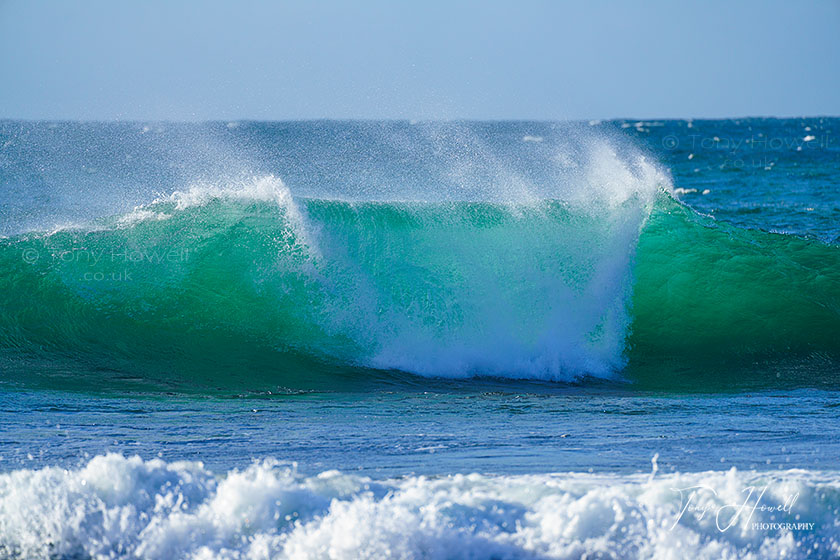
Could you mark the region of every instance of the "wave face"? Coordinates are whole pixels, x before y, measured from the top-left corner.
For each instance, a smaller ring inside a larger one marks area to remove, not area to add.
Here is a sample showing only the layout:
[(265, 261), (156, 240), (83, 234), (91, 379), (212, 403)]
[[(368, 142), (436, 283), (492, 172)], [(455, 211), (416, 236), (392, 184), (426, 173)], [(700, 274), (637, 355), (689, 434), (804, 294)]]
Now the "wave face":
[[(100, 205), (117, 208), (112, 199), (143, 199), (149, 188), (128, 189), (106, 181), (155, 178), (154, 188), (172, 185), (174, 170), (191, 177), (196, 171), (175, 166), (194, 157), (198, 169), (237, 168), (239, 156), (190, 127), (169, 132), (89, 125), (37, 127), (9, 136), (10, 164), (0, 170), (22, 185), (34, 184), (56, 207), (41, 211), (25, 197), (0, 198), (4, 237), (0, 241), (0, 365), (18, 379), (44, 377), (70, 383), (85, 377), (208, 386), (330, 388), (340, 379), (387, 377), (401, 372), (447, 378), (485, 376), (570, 382), (587, 377), (642, 380), (653, 385), (673, 383), (685, 371), (764, 376), (763, 384), (780, 377), (807, 383), (828, 383), (840, 368), (840, 255), (831, 238), (831, 208), (822, 195), (799, 201), (812, 205), (790, 219), (806, 236), (761, 231), (746, 213), (740, 228), (698, 213), (675, 198), (672, 179), (637, 151), (600, 136), (539, 131), (543, 142), (522, 139), (528, 123), (411, 126), (406, 123), (336, 124), (308, 123), (270, 129), (255, 123), (248, 139), (266, 159), (287, 165), (297, 184), (293, 192), (274, 174), (221, 173), (124, 212), (85, 208), (70, 191), (80, 184)], [(38, 170), (44, 155), (19, 140), (34, 137), (46, 153), (67, 159), (53, 175)], [(91, 155), (73, 154), (72, 144), (85, 137)], [(280, 139), (293, 155), (272, 153), (270, 139)], [(172, 158), (173, 144), (186, 146)], [(44, 228), (49, 219), (65, 226)]]
[[(758, 384), (791, 383), (819, 384), (836, 382), (840, 343), (836, 334), (840, 328), (840, 247), (797, 236), (738, 228), (702, 215), (668, 198), (652, 213), (639, 240), (637, 264), (634, 270), (633, 320), (629, 342), (630, 361), (639, 378), (663, 374), (655, 367), (645, 367), (664, 363), (713, 373), (716, 367), (731, 370), (724, 375), (730, 382), (739, 374), (763, 376)], [(674, 382), (672, 378), (651, 380), (658, 384)]]
[(603, 198), (585, 206), (575, 202), (543, 201), (526, 204), (486, 202), (348, 202), (293, 198), (280, 180), (265, 176), (236, 189), (192, 188), (95, 228), (24, 236), (3, 242), (0, 259), (6, 271), (2, 324), (3, 346), (24, 352), (56, 351), (71, 354), (108, 353), (143, 362), (159, 358), (159, 352), (188, 352), (190, 362), (207, 353), (242, 359), (261, 351), (281, 355), (294, 353), (331, 362), (439, 376), (461, 377), (478, 374), (567, 380), (578, 374), (607, 375), (623, 366), (632, 256), (649, 201), (638, 192), (626, 193), (624, 199)]
[(0, 241), (0, 263), (5, 271), (0, 292), (0, 344), (7, 356), (58, 363), (65, 359), (115, 370), (145, 369), (164, 378), (173, 371), (189, 380), (239, 368), (286, 372), (282, 382), (293, 386), (301, 371), (337, 367), (361, 367), (443, 377), (492, 376), (570, 381), (581, 376), (613, 377), (625, 367), (676, 360), (686, 365), (816, 355), (832, 361), (840, 352), (840, 254), (838, 248), (798, 237), (743, 230), (719, 224), (674, 201), (651, 177), (629, 176), (637, 185), (621, 197), (579, 201), (542, 200), (526, 204), (487, 202), (351, 202), (294, 198), (278, 178), (262, 177), (233, 188), (195, 187), (88, 228), (24, 235)]
[(569, 474), (516, 476), (455, 475), (437, 478), (415, 477), (377, 481), (332, 470), (307, 478), (291, 466), (268, 459), (219, 478), (197, 463), (175, 463), (110, 454), (95, 457), (79, 469), (65, 470), (51, 467), (0, 474), (0, 555), (25, 558), (126, 557), (161, 558), (578, 558), (591, 556), (617, 558), (830, 558), (840, 553), (840, 534), (834, 521), (840, 502), (840, 481), (835, 474), (791, 470), (771, 474), (741, 471), (636, 476)]

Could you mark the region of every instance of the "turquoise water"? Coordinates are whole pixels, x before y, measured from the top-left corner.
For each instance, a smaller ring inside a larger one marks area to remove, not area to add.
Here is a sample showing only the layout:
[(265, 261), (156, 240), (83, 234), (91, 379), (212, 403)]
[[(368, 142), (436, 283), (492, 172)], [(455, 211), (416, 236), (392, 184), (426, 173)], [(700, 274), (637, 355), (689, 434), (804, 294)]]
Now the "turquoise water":
[[(840, 146), (835, 137), (840, 119), (547, 123), (306, 122), (302, 123), (0, 123), (0, 507), (0, 557), (495, 557), (578, 558), (588, 553), (605, 557), (835, 557), (838, 553), (840, 318)], [(692, 503), (706, 508), (683, 510), (689, 486)]]

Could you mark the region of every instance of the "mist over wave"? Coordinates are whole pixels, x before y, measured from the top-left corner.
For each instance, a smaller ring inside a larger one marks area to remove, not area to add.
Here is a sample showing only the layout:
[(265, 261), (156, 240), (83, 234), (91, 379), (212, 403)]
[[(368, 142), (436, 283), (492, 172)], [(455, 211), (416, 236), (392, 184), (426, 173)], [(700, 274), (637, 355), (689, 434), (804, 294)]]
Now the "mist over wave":
[[(80, 371), (185, 383), (304, 387), (327, 386), (336, 375), (367, 376), (390, 370), (450, 379), (477, 376), (569, 381), (587, 378), (664, 380), (659, 365), (701, 369), (760, 363), (806, 364), (817, 381), (833, 370), (840, 351), (834, 332), (840, 327), (838, 247), (796, 236), (751, 231), (721, 223), (673, 199), (672, 178), (648, 157), (617, 137), (573, 130), (538, 143), (518, 135), (502, 143), (490, 143), (465, 126), (430, 123), (421, 126), (369, 125), (353, 130), (352, 155), (378, 158), (387, 145), (388, 158), (355, 167), (347, 144), (332, 145), (328, 136), (317, 136), (311, 156), (327, 169), (314, 179), (290, 171), (300, 185), (289, 186), (274, 173), (247, 175), (248, 158), (203, 139), (196, 156), (202, 177), (125, 211), (57, 219), (75, 207), (57, 204), (54, 225), (32, 229), (30, 211), (13, 215), (18, 231), (0, 241), (0, 262), (6, 272), (0, 297), (0, 341), (6, 366), (29, 375), (35, 370), (71, 378)], [(213, 154), (226, 155), (216, 178), (207, 173)], [(303, 143), (321, 125), (311, 125), (293, 136)], [(149, 173), (164, 185), (173, 178)], [(130, 178), (122, 168), (106, 173)], [(198, 173), (185, 167), (184, 178)], [(368, 153), (355, 146), (371, 144)]]
[[(532, 190), (485, 189), (468, 200), (433, 199), (433, 189), (424, 192), (425, 200), (390, 202), (296, 198), (279, 178), (266, 175), (232, 184), (197, 184), (125, 214), (81, 228), (60, 229), (48, 235), (26, 234), (4, 242), (3, 263), (14, 272), (8, 283), (33, 288), (9, 294), (4, 335), (5, 346), (28, 351), (34, 346), (100, 352), (104, 349), (142, 358), (146, 349), (195, 347), (188, 339), (194, 333), (223, 330), (252, 352), (256, 345), (362, 366), (457, 378), (475, 374), (569, 380), (580, 374), (609, 376), (623, 365), (633, 255), (639, 232), (658, 190), (667, 187), (667, 178), (641, 156), (624, 162), (608, 144), (596, 144), (550, 198), (537, 197)], [(138, 332), (154, 337), (172, 325), (186, 340), (141, 341)], [(15, 310), (42, 308), (44, 316), (29, 319)], [(49, 305), (35, 305), (32, 295)], [(113, 336), (122, 329), (126, 338)]]

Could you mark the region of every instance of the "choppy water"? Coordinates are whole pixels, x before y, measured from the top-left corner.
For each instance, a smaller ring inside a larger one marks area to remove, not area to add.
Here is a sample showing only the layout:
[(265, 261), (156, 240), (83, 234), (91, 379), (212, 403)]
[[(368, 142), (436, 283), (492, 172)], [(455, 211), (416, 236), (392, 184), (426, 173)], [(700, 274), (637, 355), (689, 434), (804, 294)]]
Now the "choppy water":
[[(693, 557), (832, 557), (838, 553), (837, 382), (840, 371), (840, 201), (838, 119), (747, 120), (737, 121), (530, 123), (0, 123), (0, 471), (0, 553), (7, 556), (382, 557), (666, 557), (681, 549)], [(689, 497), (709, 507), (682, 511), (688, 486), (702, 487)], [(777, 511), (732, 506), (747, 505), (796, 502)]]

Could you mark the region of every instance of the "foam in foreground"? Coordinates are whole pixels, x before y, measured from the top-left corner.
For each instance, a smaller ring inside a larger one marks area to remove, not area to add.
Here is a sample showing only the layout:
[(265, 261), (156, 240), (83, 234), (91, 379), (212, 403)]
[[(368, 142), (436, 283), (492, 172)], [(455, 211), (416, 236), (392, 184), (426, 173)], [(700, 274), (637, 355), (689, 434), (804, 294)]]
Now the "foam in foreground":
[(776, 558), (835, 557), (840, 551), (840, 528), (836, 522), (840, 498), (840, 478), (835, 474), (789, 470), (771, 474), (735, 471), (657, 475), (655, 465), (650, 475), (551, 474), (519, 476), (454, 475), (436, 478), (410, 477), (379, 481), (329, 470), (311, 478), (298, 473), (294, 465), (268, 459), (217, 477), (197, 463), (175, 463), (112, 454), (95, 457), (79, 469), (19, 470), (0, 475), (0, 555), (5, 557), (278, 558), (582, 558)]

